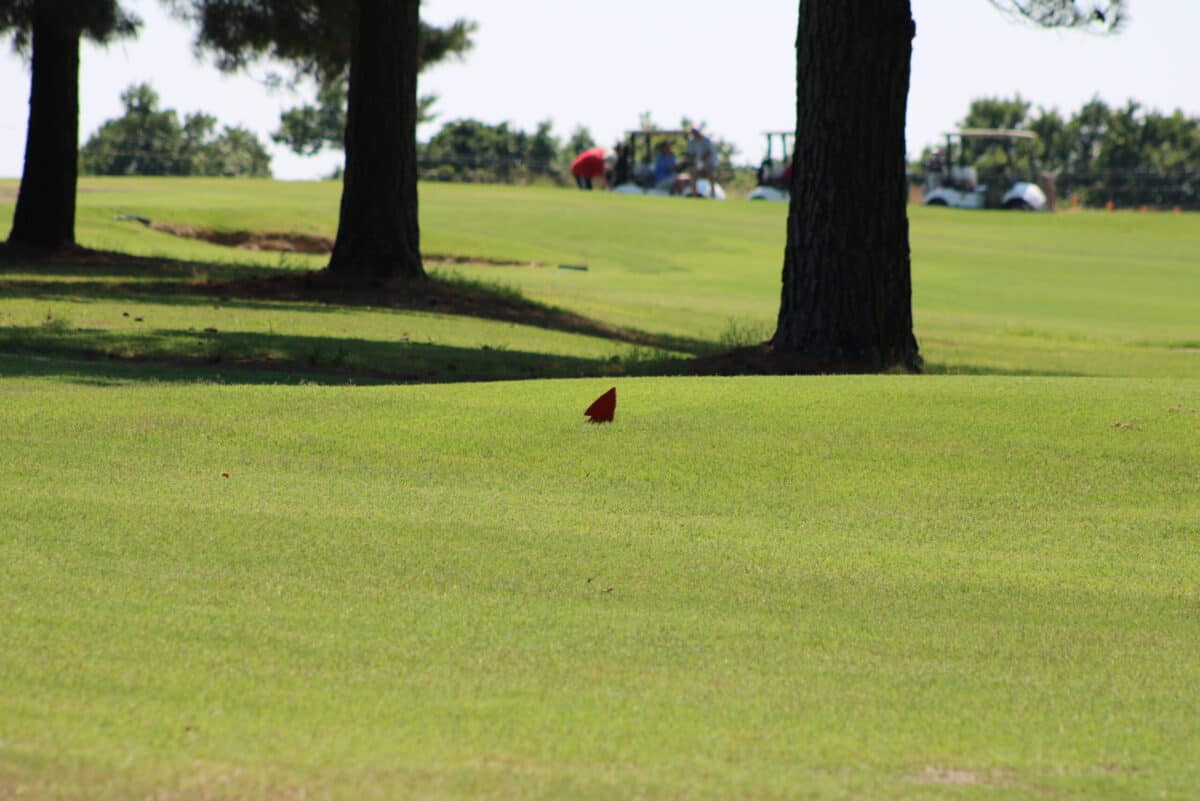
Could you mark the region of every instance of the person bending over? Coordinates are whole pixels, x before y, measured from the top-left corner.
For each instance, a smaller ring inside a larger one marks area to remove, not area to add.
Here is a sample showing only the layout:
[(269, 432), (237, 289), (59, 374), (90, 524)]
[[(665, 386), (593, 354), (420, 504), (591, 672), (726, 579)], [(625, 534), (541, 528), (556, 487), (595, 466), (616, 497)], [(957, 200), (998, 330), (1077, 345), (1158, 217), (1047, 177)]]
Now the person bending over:
[(570, 168), (579, 188), (583, 190), (592, 190), (594, 179), (603, 178), (605, 172), (607, 152), (603, 147), (594, 147), (580, 153), (571, 163)]

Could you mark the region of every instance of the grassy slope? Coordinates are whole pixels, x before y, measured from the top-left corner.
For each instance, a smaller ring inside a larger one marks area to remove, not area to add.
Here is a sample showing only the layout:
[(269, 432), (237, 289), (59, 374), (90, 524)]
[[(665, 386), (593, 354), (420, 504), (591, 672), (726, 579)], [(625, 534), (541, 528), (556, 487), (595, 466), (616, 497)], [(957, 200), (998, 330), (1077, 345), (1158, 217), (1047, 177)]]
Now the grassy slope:
[(0, 789), (26, 786), (27, 797), (157, 798), (315, 797), (694, 798), (1189, 798), (1198, 783), (1200, 649), (1197, 461), (1200, 383), (1188, 381), (940, 378), (625, 380), (615, 426), (580, 426), (579, 410), (605, 386), (596, 381), (367, 389), (49, 384), (35, 377), (4, 381), (0, 465), (6, 477), (0, 594)]
[[(1196, 342), (1200, 222), (1195, 216), (943, 214), (913, 209), (915, 307), (925, 354), (939, 370), (1145, 376), (1140, 379), (966, 377), (621, 381), (617, 425), (584, 427), (578, 413), (609, 381), (361, 388), (249, 386), (288, 378), (224, 370), (225, 387), (190, 383), (211, 373), (0, 356), (0, 471), (0, 565), (0, 798), (500, 797), (505, 798), (1189, 798), (1197, 784), (1200, 553), (1197, 549), (1200, 356), (1169, 347)], [(486, 187), (425, 187), (422, 228), (427, 251), (591, 265), (590, 271), (461, 268), (612, 322), (715, 341), (729, 325), (765, 329), (775, 311), (783, 208)], [(65, 285), (0, 297), (0, 320), (43, 335), (213, 346), (190, 329), (218, 321), (221, 331), (304, 348), (335, 339), (368, 360), (394, 355), (401, 332), (451, 348), (486, 342), (563, 358), (603, 358), (615, 342), (430, 315), (270, 304), (200, 304), (111, 293), (100, 275), (24, 275)], [(335, 187), (227, 182), (86, 181), (80, 235), (93, 247), (309, 269), (320, 259), (229, 253), (111, 220), (121, 212), (198, 225), (332, 232)]]
[[(1179, 348), (1200, 344), (1200, 273), (1194, 253), (1200, 252), (1200, 216), (1101, 214), (1017, 215), (912, 209), (915, 315), (923, 352), (934, 372), (1001, 372), (1139, 376), (1200, 375), (1200, 358)], [(460, 267), (454, 272), (519, 288), (533, 297), (620, 325), (714, 342), (767, 337), (777, 310), (784, 206), (738, 202), (715, 204), (542, 189), (430, 185), (422, 193), (423, 240), (427, 252), (590, 265), (588, 273), (553, 269)], [(134, 212), (171, 222), (230, 229), (275, 229), (332, 235), (336, 217), (337, 185), (330, 183), (283, 185), (266, 182), (90, 179), (82, 184), (80, 238), (86, 244), (137, 253), (209, 260), (236, 259), (271, 267), (316, 268), (320, 257), (248, 254), (182, 240), (112, 218)], [(564, 342), (560, 347), (531, 331), (509, 341), (497, 331), (478, 331), (458, 320), (455, 346), (487, 341), (513, 349), (595, 358), (624, 352), (614, 342)], [(0, 303), (9, 321), (29, 325), (45, 318), (46, 303)], [(399, 326), (410, 335), (432, 340), (447, 336), (447, 325), (425, 335), (421, 322), (405, 320)], [(269, 312), (247, 312), (245, 328), (267, 331)], [(379, 328), (397, 325), (391, 314), (362, 326), (379, 342)], [(73, 322), (85, 314), (64, 307), (59, 313)], [(328, 335), (327, 331), (300, 329), (297, 335)]]

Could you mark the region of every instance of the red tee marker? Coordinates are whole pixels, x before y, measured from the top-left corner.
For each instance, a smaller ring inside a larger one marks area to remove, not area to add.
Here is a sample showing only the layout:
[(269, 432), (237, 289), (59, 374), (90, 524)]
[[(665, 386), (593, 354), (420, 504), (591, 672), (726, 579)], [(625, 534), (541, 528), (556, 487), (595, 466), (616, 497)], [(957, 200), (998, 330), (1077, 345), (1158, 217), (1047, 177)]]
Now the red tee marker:
[(604, 423), (613, 421), (616, 403), (616, 389), (615, 386), (602, 395), (588, 407), (584, 414), (589, 418), (589, 422), (594, 423)]

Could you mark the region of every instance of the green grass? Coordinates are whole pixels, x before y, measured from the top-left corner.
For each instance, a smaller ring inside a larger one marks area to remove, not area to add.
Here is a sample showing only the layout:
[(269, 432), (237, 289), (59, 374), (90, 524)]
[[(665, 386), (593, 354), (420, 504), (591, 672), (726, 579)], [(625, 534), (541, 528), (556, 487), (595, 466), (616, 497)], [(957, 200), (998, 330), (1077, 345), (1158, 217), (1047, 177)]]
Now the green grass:
[[(914, 310), (918, 338), (931, 371), (1112, 376), (1200, 376), (1196, 322), (1200, 317), (1200, 275), (1194, 254), (1200, 251), (1200, 216), (1079, 213), (1024, 215), (961, 212), (912, 208)], [(718, 345), (732, 336), (740, 341), (770, 336), (778, 304), (785, 205), (732, 202), (718, 204), (515, 187), (431, 185), (422, 187), (422, 233), (425, 252), (539, 262), (546, 268), (460, 266), (439, 271), (522, 292), (526, 296), (619, 326)], [(272, 270), (318, 269), (322, 257), (244, 252), (178, 238), (114, 218), (134, 213), (162, 221), (226, 230), (279, 230), (332, 236), (340, 187), (336, 183), (280, 184), (254, 181), (151, 179), (87, 179), (81, 185), (79, 238), (86, 245), (136, 254), (226, 264), (193, 268), (193, 276), (217, 278), (245, 272), (246, 266)], [(70, 290), (44, 286), (51, 281), (69, 284), (88, 303), (95, 294), (112, 291), (102, 282), (148, 280), (158, 276), (48, 275), (29, 275), (41, 286), (0, 300), (0, 320), (14, 326), (34, 326), (47, 314), (46, 293), (65, 303), (51, 312), (72, 321), (98, 318), (87, 309), (72, 309)], [(530, 331), (508, 338), (458, 319), (455, 346), (486, 340), (497, 346), (565, 357), (611, 358), (627, 353), (621, 344), (563, 339), (559, 346)], [(347, 333), (378, 341), (381, 327), (436, 342), (447, 336), (447, 325), (358, 310)], [(256, 331), (269, 330), (270, 310), (246, 310), (245, 325)], [(154, 311), (159, 327), (184, 331), (192, 324)], [(320, 337), (329, 332), (305, 326), (294, 333)], [(588, 265), (588, 272), (555, 269), (559, 264)], [(0, 206), (0, 219), (8, 219), (10, 207)]]
[[(79, 236), (85, 245), (168, 261), (8, 266), (0, 275), (0, 776), (0, 799), (704, 799), (1192, 799), (1200, 782), (1200, 462), (1200, 218), (1193, 215), (957, 213), (913, 208), (914, 309), (929, 376), (704, 379), (627, 377), (662, 366), (656, 359), (768, 337), (778, 298), (784, 206), (623, 198), (561, 190), (422, 186), (422, 234), (426, 252), (539, 262), (547, 267), (457, 267), (443, 274), (588, 316), (617, 330), (520, 324), (422, 311), (211, 295), (203, 282), (320, 268), (320, 257), (248, 253), (182, 239), (113, 219), (130, 213), (191, 226), (333, 234), (337, 186), (262, 182), (91, 179), (81, 185)], [(586, 426), (581, 410), (614, 383), (620, 396), (615, 425)], [(583, 380), (395, 385), (463, 377), (594, 376)], [(620, 328), (640, 332), (658, 349), (631, 345)]]
[[(95, 300), (84, 303), (66, 294), (29, 305), (26, 319), (14, 314), (0, 321), (16, 323), (0, 329), (0, 350), (66, 357), (150, 360), (185, 364), (207, 363), (218, 369), (248, 365), (278, 369), (296, 368), (396, 380), (440, 380), (591, 375), (634, 368), (657, 352), (587, 336), (487, 320), (454, 318), (445, 315), (367, 311), (309, 303), (290, 304), (197, 298), (191, 303), (156, 303), (149, 297), (133, 295), (122, 301)], [(67, 313), (88, 315), (83, 318), (65, 317)]]
[(150, 385), (58, 366), (55, 377), (12, 378), (0, 384), (6, 415), (0, 450), (7, 485), (0, 593), (0, 788), (26, 788), (16, 797), (329, 798), (1028, 798), (1189, 798), (1199, 782), (1200, 636), (1197, 381), (977, 378), (626, 379), (613, 427), (582, 426), (580, 410), (607, 385), (594, 381), (369, 389)]

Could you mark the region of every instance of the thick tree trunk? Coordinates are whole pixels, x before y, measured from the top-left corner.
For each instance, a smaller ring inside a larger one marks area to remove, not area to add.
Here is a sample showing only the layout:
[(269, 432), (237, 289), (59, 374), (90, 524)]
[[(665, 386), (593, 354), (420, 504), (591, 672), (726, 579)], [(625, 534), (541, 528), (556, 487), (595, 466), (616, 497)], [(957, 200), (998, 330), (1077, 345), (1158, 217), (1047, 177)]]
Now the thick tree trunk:
[(797, 130), (780, 314), (772, 345), (775, 353), (808, 371), (871, 372), (897, 367), (918, 370), (921, 362), (912, 326), (909, 236), (906, 209), (905, 121), (914, 27), (909, 0), (801, 0), (797, 50)]
[(417, 208), (417, 162), (416, 157), (418, 0), (358, 0), (359, 21), (350, 65), (347, 127), (345, 141), (346, 165), (338, 231), (329, 267), (330, 273), (348, 282), (380, 282), (398, 278), (416, 279), (425, 277), (420, 254)]
[(24, 166), (11, 230), (8, 241), (12, 245), (51, 249), (74, 245), (78, 159), (78, 114), (79, 32), (50, 17), (48, 11), (34, 11), (32, 31), (32, 59), (30, 105)]

